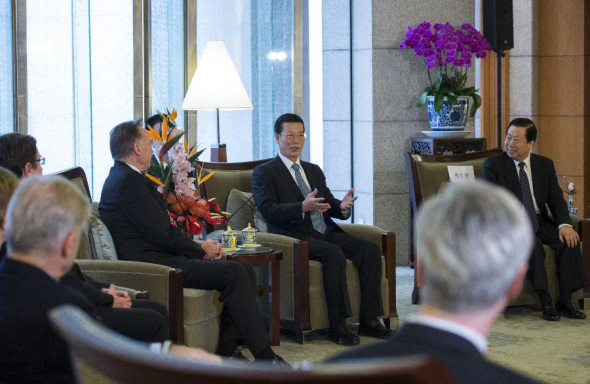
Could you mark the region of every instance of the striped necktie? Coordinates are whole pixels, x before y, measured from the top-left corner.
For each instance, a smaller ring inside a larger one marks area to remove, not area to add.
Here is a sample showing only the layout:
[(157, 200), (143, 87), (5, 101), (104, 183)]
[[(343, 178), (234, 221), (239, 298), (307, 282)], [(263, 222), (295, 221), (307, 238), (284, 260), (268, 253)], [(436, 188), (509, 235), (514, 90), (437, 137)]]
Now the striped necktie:
[(521, 188), (522, 196), (522, 201), (525, 209), (531, 221), (532, 226), (535, 233), (539, 227), (531, 191), (528, 178), (524, 168), (526, 164), (523, 161), (518, 164), (519, 168), (519, 180)]
[[(296, 181), (297, 184), (304, 197), (311, 193), (311, 191), (307, 184), (304, 181), (300, 171), (300, 167), (297, 163), (293, 163), (292, 167), (295, 173)], [(326, 225), (322, 213), (315, 211), (310, 213), (311, 220), (313, 226), (316, 231), (323, 234), (326, 229)]]

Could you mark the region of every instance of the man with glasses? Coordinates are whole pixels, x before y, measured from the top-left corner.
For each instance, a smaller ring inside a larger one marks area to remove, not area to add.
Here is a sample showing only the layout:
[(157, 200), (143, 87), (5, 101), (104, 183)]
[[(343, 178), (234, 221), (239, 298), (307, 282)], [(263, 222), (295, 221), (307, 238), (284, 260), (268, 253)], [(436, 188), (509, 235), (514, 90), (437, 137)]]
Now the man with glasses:
[(380, 286), (381, 282), (381, 250), (376, 244), (347, 234), (333, 221), (332, 217), (344, 220), (350, 216), (350, 210), (357, 197), (353, 197), (354, 190), (350, 189), (341, 201), (336, 199), (326, 185), (325, 176), (319, 166), (300, 160), (306, 137), (304, 123), (297, 114), (284, 114), (277, 119), (274, 126), (275, 139), (278, 145), (280, 153), (275, 159), (255, 168), (253, 174), (252, 189), (255, 194), (255, 202), (268, 223), (270, 232), (294, 237), (309, 243), (309, 259), (322, 263), (324, 284), (330, 324), (329, 339), (338, 344), (347, 345), (355, 345), (360, 342), (359, 337), (348, 328), (344, 318), (352, 315), (347, 289), (346, 272), (346, 259), (352, 260), (358, 270), (361, 289), (361, 300), (359, 334), (379, 338), (386, 337), (390, 332), (377, 318), (383, 314)]
[(36, 146), (36, 140), (31, 136), (18, 133), (11, 133), (0, 136), (0, 165), (10, 170), (20, 179), (35, 175), (42, 175), (43, 171), (42, 167), (45, 163), (45, 158), (41, 157)]
[[(126, 292), (117, 290), (113, 284), (106, 284), (98, 282), (83, 274), (79, 267), (74, 263), (72, 269), (62, 277), (61, 282), (83, 293), (96, 307), (96, 311), (106, 325), (117, 332), (137, 340), (159, 342), (167, 339), (169, 331), (167, 310), (164, 305), (150, 300), (132, 300)], [(43, 175), (42, 166), (46, 160), (40, 155), (36, 145), (36, 139), (31, 136), (18, 133), (11, 133), (0, 136), (0, 166), (9, 169), (21, 180), (37, 175)], [(0, 260), (4, 258), (6, 253), (5, 246), (0, 242)], [(0, 217), (0, 221), (4, 218)]]

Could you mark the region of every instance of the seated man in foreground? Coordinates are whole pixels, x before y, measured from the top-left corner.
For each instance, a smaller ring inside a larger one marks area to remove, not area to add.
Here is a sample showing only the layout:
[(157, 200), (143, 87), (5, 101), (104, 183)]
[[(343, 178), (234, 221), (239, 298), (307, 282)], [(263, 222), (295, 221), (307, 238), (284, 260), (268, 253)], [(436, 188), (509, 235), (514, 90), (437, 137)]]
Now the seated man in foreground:
[[(166, 307), (160, 303), (149, 300), (131, 299), (125, 291), (117, 290), (113, 284), (106, 284), (98, 282), (83, 274), (78, 265), (74, 263), (72, 269), (60, 279), (62, 283), (70, 286), (84, 294), (96, 307), (96, 311), (104, 323), (112, 329), (124, 335), (140, 341), (153, 342), (161, 342), (167, 339), (169, 334), (168, 319), (168, 313)], [(17, 133), (10, 133), (0, 136), (0, 166), (10, 169), (18, 179), (23, 180), (31, 176), (43, 174), (43, 165), (45, 160), (38, 152), (36, 140), (33, 136)], [(4, 257), (5, 252), (3, 247), (0, 251), (0, 260)]]
[[(88, 199), (69, 182), (59, 176), (31, 177), (21, 183), (10, 202), (6, 215), (6, 234), (7, 256), (0, 264), (0, 383), (22, 382), (41, 383), (74, 383), (66, 344), (49, 325), (48, 312), (59, 305), (70, 304), (80, 308), (95, 318), (99, 318), (96, 308), (84, 295), (59, 281), (71, 268), (78, 253), (80, 236), (85, 235), (85, 226), (89, 209)], [(183, 346), (175, 346), (169, 351), (188, 357), (215, 362), (220, 362), (219, 357)], [(153, 343), (150, 347), (160, 352), (167, 343)]]
[[(530, 219), (536, 240), (529, 261), (528, 277), (540, 299), (543, 319), (550, 321), (560, 320), (560, 313), (574, 319), (585, 319), (586, 315), (578, 309), (572, 298), (573, 292), (587, 285), (577, 231), (573, 229), (567, 206), (557, 180), (555, 168), (552, 159), (531, 153), (537, 137), (537, 129), (533, 121), (527, 118), (515, 118), (509, 124), (505, 141), (505, 153), (485, 159), (481, 178), (506, 188), (522, 202), (521, 206)], [(549, 289), (545, 265), (545, 252), (542, 244), (548, 245), (555, 250), (555, 261), (557, 269), (559, 288), (559, 296), (555, 308)], [(552, 214), (551, 219), (547, 206)]]
[(487, 361), (483, 355), (487, 348), (487, 337), (495, 319), (502, 312), (509, 301), (520, 294), (528, 265), (527, 260), (532, 244), (532, 234), (529, 221), (520, 208), (520, 203), (505, 190), (479, 182), (453, 183), (440, 194), (425, 202), (420, 209), (417, 221), (418, 278), (423, 289), (423, 302), (418, 315), (410, 319), (388, 341), (349, 351), (330, 359), (334, 361), (362, 358), (376, 358), (425, 354), (441, 360), (451, 371), (457, 383), (533, 383), (531, 379)]
[[(208, 290), (217, 290), (221, 292), (220, 300), (227, 304), (230, 315), (245, 343), (256, 359), (271, 360), (273, 364), (286, 365), (282, 358), (274, 353), (270, 347), (270, 340), (255, 299), (255, 288), (246, 266), (239, 262), (220, 260), (222, 256), (221, 246), (213, 241), (206, 241), (201, 245), (183, 235), (179, 230), (171, 225), (170, 218), (161, 194), (157, 190), (155, 184), (142, 174), (150, 165), (152, 154), (152, 143), (149, 133), (140, 126), (141, 121), (129, 121), (118, 125), (111, 130), (110, 147), (112, 156), (115, 161), (104, 184), (99, 208), (101, 217), (107, 226), (113, 238), (120, 259), (148, 262), (165, 265), (184, 270), (184, 287)], [(219, 345), (218, 353), (228, 357), (234, 350), (219, 350), (225, 346)], [(223, 328), (220, 333), (220, 340), (225, 340)]]

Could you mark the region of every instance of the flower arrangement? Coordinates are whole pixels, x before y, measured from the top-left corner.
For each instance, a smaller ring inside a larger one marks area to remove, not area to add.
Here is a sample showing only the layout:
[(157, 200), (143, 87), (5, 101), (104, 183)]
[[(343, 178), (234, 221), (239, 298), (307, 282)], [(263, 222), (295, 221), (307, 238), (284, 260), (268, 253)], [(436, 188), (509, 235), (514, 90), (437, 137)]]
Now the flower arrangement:
[(434, 96), (434, 107), (436, 112), (440, 112), (445, 96), (451, 104), (457, 103), (457, 96), (470, 96), (473, 101), (469, 116), (473, 118), (477, 110), (481, 105), (481, 98), (474, 86), (466, 87), (467, 77), (467, 69), (472, 66), (473, 58), (485, 58), (492, 48), (488, 41), (470, 24), (462, 24), (460, 28), (456, 28), (449, 23), (443, 24), (437, 23), (433, 25), (425, 21), (414, 27), (408, 26), (405, 38), (399, 46), (400, 49), (409, 48), (413, 49), (416, 55), (423, 58), (430, 85), (426, 87), (417, 102), (415, 107), (420, 107), (425, 104), (428, 96)]
[(578, 192), (576, 185), (573, 182), (569, 181), (566, 175), (565, 175), (561, 177), (565, 180), (566, 184), (566, 189), (562, 191), (568, 195), (568, 196), (572, 196)]
[[(184, 131), (178, 129), (175, 122), (178, 113), (174, 110), (163, 113), (158, 112), (162, 118), (161, 132), (158, 132), (148, 125), (148, 129), (153, 142), (154, 154), (150, 167), (145, 176), (158, 185), (158, 190), (162, 195), (168, 211), (172, 225), (180, 230), (188, 236), (200, 234), (204, 230), (203, 221), (215, 225), (221, 224), (227, 218), (218, 205), (200, 196), (197, 187), (213, 176), (214, 172), (202, 177), (202, 170), (194, 177), (190, 176), (195, 170), (190, 163), (197, 159), (203, 150), (198, 151), (195, 145), (189, 148)], [(180, 140), (184, 135), (184, 141)]]

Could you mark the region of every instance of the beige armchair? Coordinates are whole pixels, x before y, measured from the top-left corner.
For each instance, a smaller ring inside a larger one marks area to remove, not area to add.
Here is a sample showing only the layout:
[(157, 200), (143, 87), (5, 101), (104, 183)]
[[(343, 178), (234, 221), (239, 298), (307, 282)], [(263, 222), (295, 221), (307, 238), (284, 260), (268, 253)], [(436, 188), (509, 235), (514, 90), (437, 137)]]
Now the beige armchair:
[[(219, 319), (222, 307), (218, 292), (183, 288), (183, 274), (182, 270), (156, 264), (118, 260), (112, 239), (98, 212), (98, 203), (93, 203), (89, 223), (88, 236), (82, 236), (81, 244), (77, 262), (83, 272), (98, 281), (112, 283), (121, 287), (130, 287), (141, 292), (147, 291), (150, 299), (164, 304), (168, 308), (169, 316), (170, 339), (174, 342), (202, 348), (211, 352), (216, 351), (219, 331)], [(90, 193), (84, 171), (80, 166), (57, 173), (67, 178), (90, 197)], [(140, 298), (149, 298), (140, 293)]]
[[(411, 260), (416, 260), (415, 245), (415, 239), (413, 231), (413, 219), (423, 201), (439, 192), (449, 181), (447, 166), (452, 165), (473, 166), (476, 179), (483, 173), (483, 164), (486, 158), (501, 153), (500, 148), (486, 151), (455, 155), (437, 155), (433, 156), (409, 153), (405, 155), (409, 175), (411, 204), (410, 215), (410, 229), (411, 239), (409, 251)], [(552, 297), (558, 297), (557, 269), (555, 265), (554, 250), (545, 245), (546, 256), (545, 265), (547, 272), (550, 293)], [(524, 288), (520, 296), (512, 301), (509, 305), (525, 305), (536, 304), (538, 300), (531, 283), (526, 279)], [(582, 243), (588, 243), (590, 239), (590, 220), (583, 220), (577, 216), (571, 215), (572, 221), (580, 236)], [(583, 297), (590, 297), (590, 290), (586, 288), (574, 292), (573, 299), (578, 301), (583, 309)], [(586, 273), (590, 277), (590, 253), (582, 254)], [(415, 270), (414, 289), (412, 296), (412, 302), (416, 304), (419, 300), (419, 288), (416, 283), (416, 272)]]
[[(281, 264), (280, 320), (281, 328), (294, 331), (299, 342), (304, 343), (304, 332), (329, 327), (326, 303), (323, 286), (322, 267), (319, 262), (309, 261), (307, 242), (285, 236), (258, 232), (258, 242), (284, 252)], [(244, 202), (251, 193), (253, 168), (269, 159), (255, 161), (239, 163), (198, 163), (198, 168), (203, 167), (203, 175), (216, 171), (215, 175), (201, 185), (201, 191), (204, 196), (214, 199), (224, 212), (229, 206), (235, 208), (242, 206), (231, 201), (230, 195), (242, 194)], [(372, 226), (365, 225), (343, 224), (340, 226), (350, 234), (373, 241), (381, 247), (383, 258), (383, 278), (381, 282), (385, 325), (390, 328), (390, 317), (397, 321), (395, 273), (395, 235)], [(360, 293), (358, 272), (349, 260), (347, 271), (348, 288), (353, 314), (346, 322), (354, 323), (359, 321)], [(259, 222), (255, 204), (250, 200), (241, 209), (238, 215), (234, 216), (229, 223), (234, 229), (241, 229), (250, 222), (253, 226)], [(259, 278), (267, 279), (266, 271), (261, 271)], [(222, 226), (208, 227), (209, 231), (222, 229)]]

